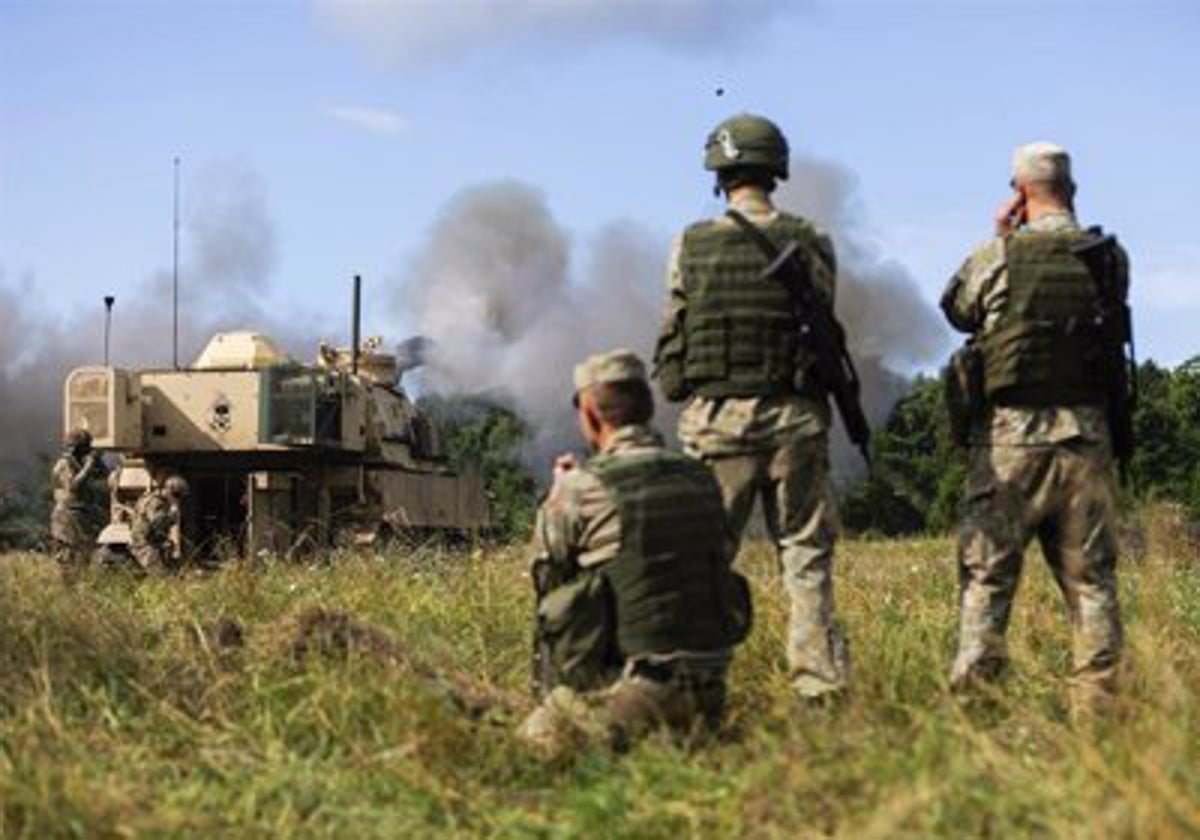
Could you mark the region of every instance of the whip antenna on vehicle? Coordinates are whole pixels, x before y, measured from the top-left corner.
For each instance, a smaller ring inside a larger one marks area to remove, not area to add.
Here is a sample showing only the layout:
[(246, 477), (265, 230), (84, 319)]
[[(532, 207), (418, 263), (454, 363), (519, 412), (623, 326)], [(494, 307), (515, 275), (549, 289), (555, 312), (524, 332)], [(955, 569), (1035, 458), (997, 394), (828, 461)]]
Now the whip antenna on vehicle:
[(105, 309), (104, 342), (104, 351), (103, 358), (105, 367), (109, 366), (110, 362), (110, 339), (113, 307), (115, 303), (115, 296), (108, 295), (103, 298)]
[(356, 274), (353, 281), (352, 318), (351, 357), (351, 373), (358, 374), (360, 352), (361, 334), (361, 276)]
[(177, 371), (180, 367), (179, 358), (179, 244), (180, 216), (179, 210), (180, 204), (180, 159), (177, 155), (173, 160), (174, 174), (173, 222), (173, 257), (172, 280), (172, 316), (173, 366)]

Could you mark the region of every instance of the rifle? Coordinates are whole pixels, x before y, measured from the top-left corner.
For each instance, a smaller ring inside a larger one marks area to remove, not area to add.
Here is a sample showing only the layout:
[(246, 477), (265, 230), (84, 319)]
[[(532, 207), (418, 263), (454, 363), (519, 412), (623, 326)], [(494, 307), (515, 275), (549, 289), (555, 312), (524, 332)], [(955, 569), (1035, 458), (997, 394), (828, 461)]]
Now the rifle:
[(871, 464), (869, 445), (871, 432), (860, 402), (861, 382), (847, 348), (845, 330), (837, 319), (830, 304), (813, 284), (807, 266), (800, 257), (800, 244), (794, 241), (788, 242), (782, 250), (760, 229), (736, 209), (729, 208), (727, 214), (755, 243), (768, 259), (768, 265), (761, 277), (779, 280), (789, 290), (801, 337), (813, 354), (812, 374), (820, 385), (832, 395), (850, 440), (857, 446), (869, 468)]
[(1133, 417), (1138, 401), (1137, 366), (1130, 307), (1127, 302), (1127, 290), (1117, 288), (1115, 257), (1117, 242), (1114, 234), (1104, 234), (1099, 227), (1088, 229), (1093, 238), (1072, 247), (1072, 253), (1084, 262), (1099, 291), (1097, 324), (1100, 336), (1102, 373), (1107, 384), (1106, 410), (1114, 452), (1119, 464), (1122, 478), (1127, 478), (1129, 465), (1136, 444)]

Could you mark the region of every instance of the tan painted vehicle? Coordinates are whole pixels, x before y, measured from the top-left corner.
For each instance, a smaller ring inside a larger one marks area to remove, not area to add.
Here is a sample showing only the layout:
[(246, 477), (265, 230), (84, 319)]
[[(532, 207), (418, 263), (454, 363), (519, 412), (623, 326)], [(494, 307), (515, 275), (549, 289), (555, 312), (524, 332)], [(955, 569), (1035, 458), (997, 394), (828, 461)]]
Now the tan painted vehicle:
[(193, 365), (186, 368), (133, 370), (110, 367), (84, 367), (73, 370), (65, 380), (65, 427), (89, 429), (96, 449), (120, 455), (121, 466), (111, 475), (112, 515), (100, 539), (102, 551), (119, 553), (128, 547), (133, 507), (152, 482), (180, 474), (191, 489), (182, 512), (181, 543), (198, 558), (219, 558), (229, 554), (291, 556), (309, 549), (338, 545), (371, 544), (385, 535), (432, 531), (474, 532), (488, 528), (490, 515), (479, 472), (454, 472), (444, 459), (438, 432), (400, 387), (397, 356), (381, 351), (379, 339), (368, 340), (358, 351), (321, 345), (315, 365), (293, 362), (266, 336), (243, 331), (215, 335)]

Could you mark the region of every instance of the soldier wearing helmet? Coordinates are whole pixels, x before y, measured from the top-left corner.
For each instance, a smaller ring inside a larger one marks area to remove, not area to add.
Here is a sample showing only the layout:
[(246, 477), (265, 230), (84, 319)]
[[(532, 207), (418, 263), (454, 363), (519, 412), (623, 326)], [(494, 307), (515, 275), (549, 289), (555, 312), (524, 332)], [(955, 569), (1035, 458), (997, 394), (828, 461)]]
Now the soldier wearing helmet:
[(1088, 716), (1106, 706), (1114, 690), (1123, 640), (1116, 581), (1115, 487), (1112, 415), (1111, 367), (1105, 365), (1114, 355), (1123, 363), (1122, 341), (1105, 326), (1115, 311), (1124, 309), (1129, 280), (1127, 255), (1114, 239), (1081, 229), (1074, 212), (1075, 183), (1067, 150), (1053, 143), (1032, 143), (1015, 150), (1010, 183), (1012, 192), (995, 217), (995, 237), (975, 250), (950, 281), (940, 304), (952, 326), (972, 337), (953, 365), (968, 364), (977, 374), (961, 377), (978, 383), (959, 423), (970, 452), (959, 551), (961, 589), (959, 642), (950, 680), (957, 690), (999, 677), (1007, 663), (1005, 636), (1027, 544), (1035, 535), (1065, 597), (1074, 637), (1071, 688), (1073, 713)]
[(86, 429), (76, 428), (65, 434), (62, 453), (52, 468), (52, 489), (54, 502), (50, 518), (50, 538), (52, 555), (56, 560), (65, 579), (71, 581), (86, 567), (97, 532), (95, 511), (101, 503), (97, 486), (103, 479), (106, 471), (102, 462), (92, 448), (92, 436)]
[(155, 483), (138, 501), (135, 507), (131, 531), (130, 550), (135, 560), (144, 572), (152, 574), (162, 574), (178, 570), (182, 560), (182, 552), (180, 528), (182, 503), (188, 492), (187, 482), (179, 475), (172, 475), (163, 481)]
[[(668, 269), (669, 303), (656, 348), (654, 374), (668, 399), (686, 402), (677, 429), (686, 452), (708, 463), (717, 477), (732, 530), (739, 539), (757, 499), (761, 497), (767, 525), (781, 560), (783, 581), (791, 602), (787, 652), (792, 685), (802, 698), (818, 698), (839, 694), (846, 686), (849, 671), (847, 644), (833, 613), (832, 562), (838, 525), (830, 480), (828, 446), (829, 404), (821, 385), (805, 375), (811, 367), (792, 295), (782, 283), (763, 274), (769, 262), (750, 236), (728, 214), (694, 223), (674, 243)], [(833, 303), (836, 265), (832, 241), (802, 218), (775, 209), (770, 198), (778, 181), (789, 177), (789, 152), (786, 138), (775, 124), (760, 115), (740, 114), (721, 123), (708, 135), (703, 165), (716, 176), (716, 193), (726, 196), (728, 211), (740, 213), (780, 247), (795, 241), (815, 287)]]

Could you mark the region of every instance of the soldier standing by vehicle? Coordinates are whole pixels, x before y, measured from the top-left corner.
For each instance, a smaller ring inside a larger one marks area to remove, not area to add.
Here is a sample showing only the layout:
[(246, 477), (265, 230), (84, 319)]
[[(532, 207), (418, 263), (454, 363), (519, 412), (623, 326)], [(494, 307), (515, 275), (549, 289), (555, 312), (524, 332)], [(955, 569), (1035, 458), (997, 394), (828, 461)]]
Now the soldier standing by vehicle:
[[(791, 607), (787, 652), (792, 684), (801, 697), (815, 699), (842, 693), (849, 677), (848, 645), (834, 615), (833, 554), (839, 525), (830, 480), (828, 430), (831, 420), (828, 396), (839, 383), (838, 404), (846, 421), (848, 407), (861, 421), (856, 379), (835, 381), (849, 366), (840, 327), (832, 316), (837, 262), (831, 240), (804, 219), (776, 210), (770, 198), (778, 180), (788, 178), (789, 148), (780, 129), (764, 117), (745, 114), (723, 121), (707, 138), (704, 168), (716, 172), (716, 189), (727, 198), (728, 211), (721, 217), (692, 224), (674, 243), (668, 273), (670, 297), (655, 356), (655, 375), (669, 400), (688, 400), (677, 429), (687, 453), (703, 460), (717, 475), (733, 533), (739, 540), (757, 498), (762, 498), (767, 527), (776, 546)], [(856, 441), (865, 447), (868, 433), (863, 420)]]
[(1080, 229), (1072, 209), (1075, 189), (1068, 152), (1053, 143), (1035, 143), (1017, 148), (1013, 166), (1013, 197), (999, 210), (995, 238), (975, 251), (951, 280), (941, 305), (952, 326), (973, 336), (951, 365), (962, 374), (964, 397), (948, 401), (965, 409), (966, 417), (954, 418), (971, 448), (959, 549), (961, 592), (959, 644), (950, 679), (957, 689), (999, 676), (1007, 662), (1005, 637), (1026, 545), (1036, 535), (1066, 602), (1073, 632), (1072, 708), (1079, 715), (1105, 707), (1114, 690), (1122, 644), (1116, 573), (1114, 442), (1119, 458), (1131, 454), (1129, 366), (1124, 345), (1131, 342), (1127, 305), (1128, 261), (1116, 239)]
[(160, 484), (156, 483), (136, 502), (131, 529), (130, 550), (135, 560), (143, 571), (152, 574), (162, 574), (177, 570), (181, 562), (181, 541), (180, 528), (182, 503), (188, 492), (187, 482), (181, 476), (171, 476)]
[(617, 746), (658, 725), (684, 732), (699, 723), (716, 728), (724, 711), (726, 674), (734, 646), (745, 637), (751, 620), (747, 583), (731, 569), (733, 549), (715, 480), (703, 464), (664, 449), (660, 435), (650, 426), (654, 402), (640, 358), (626, 350), (590, 357), (575, 369), (576, 403), (582, 435), (596, 454), (582, 465), (566, 455), (556, 461), (553, 485), (538, 514), (532, 571), (537, 593), (534, 684), (541, 703), (519, 728), (518, 737), (542, 752), (557, 753), (578, 742), (595, 741)]
[(95, 539), (94, 508), (98, 501), (95, 497), (94, 484), (103, 479), (105, 468), (98, 455), (93, 451), (91, 434), (86, 429), (73, 429), (64, 437), (64, 451), (52, 468), (53, 499), (54, 503), (50, 518), (50, 535), (52, 555), (58, 564), (65, 580), (73, 580), (87, 566)]

